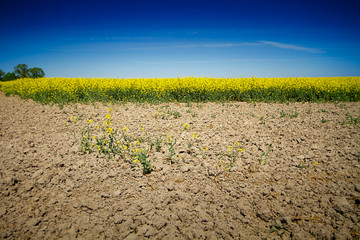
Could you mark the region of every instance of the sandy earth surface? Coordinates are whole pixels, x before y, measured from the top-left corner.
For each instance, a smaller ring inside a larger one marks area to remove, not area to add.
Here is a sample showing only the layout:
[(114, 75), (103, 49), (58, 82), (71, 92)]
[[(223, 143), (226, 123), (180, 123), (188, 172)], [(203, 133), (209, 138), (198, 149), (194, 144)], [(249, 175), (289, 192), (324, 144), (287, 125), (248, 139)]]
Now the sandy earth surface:
[[(360, 159), (360, 123), (355, 123), (360, 116), (360, 103), (292, 103), (288, 104), (214, 103), (193, 104), (177, 103), (156, 105), (142, 104), (102, 105), (68, 105), (61, 109), (56, 106), (43, 105), (16, 97), (6, 97), (0, 92), (0, 239), (7, 239), (164, 239), (360, 239)], [(113, 110), (112, 119), (115, 128), (122, 129), (126, 126), (130, 134), (162, 137), (165, 142), (168, 135), (177, 140), (175, 162), (170, 165), (166, 143), (159, 152), (152, 150), (149, 158), (154, 169), (150, 174), (144, 175), (139, 167), (132, 168), (129, 163), (120, 157), (110, 159), (96, 152), (84, 155), (80, 150), (81, 127), (87, 125), (87, 119), (92, 118), (94, 122), (101, 122), (111, 106)], [(244, 147), (231, 171), (227, 171), (229, 160), (226, 155), (230, 145)], [(70, 122), (73, 116), (78, 119), (77, 123)], [(189, 125), (189, 129), (184, 129), (185, 122)]]

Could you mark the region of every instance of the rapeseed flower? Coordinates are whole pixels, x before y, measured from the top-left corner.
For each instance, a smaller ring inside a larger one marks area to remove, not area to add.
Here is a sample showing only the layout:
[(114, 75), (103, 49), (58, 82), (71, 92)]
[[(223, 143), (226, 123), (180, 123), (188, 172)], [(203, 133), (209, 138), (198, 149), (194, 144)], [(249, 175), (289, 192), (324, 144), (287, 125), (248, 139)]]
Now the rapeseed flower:
[[(116, 100), (127, 101), (149, 102), (149, 100), (160, 101), (171, 101), (175, 102), (182, 101), (215, 101), (220, 100), (255, 101), (265, 99), (273, 101), (283, 101), (289, 98), (296, 101), (321, 100), (360, 101), (360, 77), (285, 78), (217, 78), (195, 77), (184, 77), (182, 78), (158, 78), (136, 79), (131, 78), (125, 79), (90, 78), (54, 78), (24, 79), (0, 83), (0, 90), (8, 94), (14, 94), (19, 95), (24, 98), (30, 98), (40, 102), (47, 103), (83, 102), (96, 101), (112, 101)], [(108, 111), (109, 115), (114, 110), (111, 108)]]

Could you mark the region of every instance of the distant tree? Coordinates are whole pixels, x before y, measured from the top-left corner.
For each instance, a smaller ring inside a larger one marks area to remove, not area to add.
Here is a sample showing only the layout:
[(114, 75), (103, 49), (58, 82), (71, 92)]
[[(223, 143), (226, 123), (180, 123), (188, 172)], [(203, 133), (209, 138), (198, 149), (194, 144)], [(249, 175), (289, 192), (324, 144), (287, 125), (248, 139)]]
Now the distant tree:
[(15, 75), (19, 78), (25, 78), (30, 77), (30, 75), (28, 67), (26, 64), (18, 64), (15, 68), (14, 66), (14, 71)]
[(0, 69), (0, 81), (3, 81), (3, 78), (5, 74), (5, 72)]
[(32, 68), (29, 69), (27, 65), (25, 64), (19, 64), (15, 67), (14, 68), (14, 72), (9, 72), (5, 74), (5, 72), (1, 70), (0, 71), (0, 81), (6, 81), (15, 80), (19, 78), (41, 78), (45, 76), (45, 72), (40, 68), (36, 67)]
[(18, 79), (18, 78), (14, 72), (9, 72), (5, 74), (2, 80), (3, 81), (9, 81), (13, 80)]
[(41, 68), (35, 67), (34, 68), (30, 68), (29, 70), (29, 74), (31, 78), (41, 78), (45, 76), (45, 75), (44, 71)]

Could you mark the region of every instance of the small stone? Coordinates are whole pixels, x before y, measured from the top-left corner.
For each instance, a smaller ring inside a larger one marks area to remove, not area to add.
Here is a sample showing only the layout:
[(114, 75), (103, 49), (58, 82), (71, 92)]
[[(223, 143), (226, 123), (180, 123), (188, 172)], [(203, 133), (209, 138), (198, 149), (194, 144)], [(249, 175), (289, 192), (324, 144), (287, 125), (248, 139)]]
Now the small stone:
[(168, 191), (173, 191), (174, 189), (174, 184), (171, 182), (169, 182), (166, 186)]
[(121, 224), (124, 220), (124, 219), (122, 215), (118, 215), (114, 216), (113, 220), (114, 218), (114, 223), (117, 224)]
[(239, 171), (239, 167), (237, 166), (235, 166), (231, 168), (231, 172), (238, 172)]
[(114, 192), (114, 196), (117, 197), (115, 196), (120, 196), (121, 194), (121, 190), (118, 190)]
[(44, 184), (46, 181), (46, 176), (41, 176), (43, 177), (40, 177), (37, 181), (38, 184)]
[(142, 226), (141, 226), (137, 228), (138, 232), (139, 235), (144, 236), (148, 230), (150, 226), (148, 225), (144, 225)]
[(185, 166), (181, 166), (180, 171), (184, 173), (190, 171), (190, 169), (186, 164)]
[(166, 226), (167, 224), (166, 220), (163, 217), (159, 216), (155, 216), (152, 220), (151, 224), (157, 229), (159, 230)]
[(41, 169), (37, 171), (33, 174), (32, 178), (36, 178), (41, 175), (43, 174), (43, 170)]
[(355, 191), (360, 192), (360, 184), (356, 184), (355, 187)]
[(347, 213), (352, 211), (352, 206), (350, 205), (345, 197), (337, 197), (333, 199), (333, 204), (334, 202), (333, 209), (336, 211), (341, 214)]
[(179, 154), (186, 153), (188, 151), (185, 149), (180, 149), (179, 152)]
[(343, 227), (334, 233), (334, 238), (332, 239), (353, 239), (353, 238), (350, 233), (349, 229), (345, 228), (347, 227)]
[(0, 217), (1, 217), (7, 213), (7, 211), (5, 207), (0, 207)]
[(245, 183), (239, 183), (238, 187), (242, 188), (246, 188), (247, 186), (247, 184)]
[(41, 223), (41, 219), (39, 218), (34, 218), (30, 219), (27, 223), (28, 226), (37, 226)]
[(215, 176), (215, 171), (213, 169), (209, 168), (208, 171), (208, 175), (211, 176)]
[(163, 175), (164, 175), (168, 174), (171, 170), (171, 167), (168, 165), (163, 165), (162, 167)]
[(36, 216), (40, 215), (40, 210), (38, 209), (37, 208), (34, 212), (35, 217)]
[(127, 209), (123, 212), (123, 216), (136, 216), (138, 212), (134, 207), (131, 207)]
[(12, 144), (10, 144), (6, 146), (6, 149), (11, 149), (15, 146)]
[(249, 215), (251, 211), (251, 209), (247, 206), (241, 206), (240, 209), (241, 216), (242, 215), (245, 217)]
[(31, 184), (33, 183), (26, 183), (22, 186), (24, 187), (24, 191), (25, 193), (30, 191), (35, 187)]
[(118, 174), (114, 171), (110, 171), (108, 175), (109, 178), (115, 178), (117, 175)]
[(281, 175), (280, 174), (276, 174), (273, 176), (275, 181), (279, 181), (281, 179)]
[(269, 219), (270, 221), (272, 217), (271, 212), (270, 210), (265, 208), (266, 209), (261, 209), (261, 210), (257, 212), (257, 217), (258, 217), (264, 221), (269, 222)]
[(294, 240), (311, 239), (312, 239), (312, 237), (310, 233), (302, 229), (296, 225), (293, 226), (294, 230), (292, 232), (292, 239)]
[(150, 225), (144, 235), (145, 237), (149, 238), (156, 235), (158, 233), (156, 229), (153, 227), (151, 226)]
[(166, 179), (165, 175), (164, 174), (161, 178), (161, 180), (163, 183)]
[(292, 223), (292, 218), (287, 216), (288, 217), (284, 217), (281, 219), (281, 223), (288, 225)]
[(216, 233), (215, 232), (211, 232), (207, 231), (206, 234), (206, 239), (213, 240), (214, 240), (218, 239)]
[(106, 193), (102, 193), (101, 196), (103, 198), (110, 198), (110, 195)]
[(312, 150), (315, 150), (320, 149), (320, 146), (316, 144), (313, 144), (311, 147)]
[(82, 204), (81, 207), (87, 208), (89, 210), (97, 210), (98, 208), (97, 203), (94, 202), (90, 203)]
[(139, 239), (139, 236), (137, 234), (133, 233), (129, 234), (124, 240), (135, 240)]

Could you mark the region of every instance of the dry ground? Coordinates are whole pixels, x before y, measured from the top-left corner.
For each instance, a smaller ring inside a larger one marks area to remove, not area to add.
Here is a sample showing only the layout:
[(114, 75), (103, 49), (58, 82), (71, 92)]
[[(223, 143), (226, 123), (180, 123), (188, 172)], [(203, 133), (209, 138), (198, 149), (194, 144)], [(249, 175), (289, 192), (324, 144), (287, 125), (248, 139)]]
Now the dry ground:
[[(0, 92), (0, 238), (19, 239), (144, 239), (359, 239), (360, 233), (360, 159), (360, 123), (355, 124), (355, 118), (360, 118), (360, 103), (321, 103), (259, 104), (241, 103), (168, 104), (154, 105), (140, 104), (106, 105), (69, 105), (61, 109), (56, 106), (43, 105), (16, 97), (6, 97)], [(143, 175), (140, 169), (130, 167), (129, 163), (120, 158), (110, 159), (96, 153), (81, 154), (79, 142), (81, 128), (91, 116), (95, 122), (103, 121), (109, 107), (113, 107), (113, 126), (122, 129), (125, 125), (133, 135), (140, 134), (142, 125), (149, 136), (171, 136), (177, 140), (176, 151), (181, 157), (172, 166), (166, 157), (168, 149), (164, 146), (161, 152), (152, 152), (150, 157), (154, 170), (151, 174)], [(227, 158), (223, 155), (236, 140), (246, 151), (242, 152), (231, 171), (226, 171)], [(187, 146), (195, 132), (199, 139), (191, 146)], [(74, 115), (80, 120), (75, 125), (69, 121)], [(260, 165), (259, 158), (266, 159), (266, 164)], [(189, 123), (189, 130), (184, 131), (184, 123)], [(179, 112), (182, 117), (175, 118), (174, 112)], [(165, 112), (164, 119), (155, 117)]]

